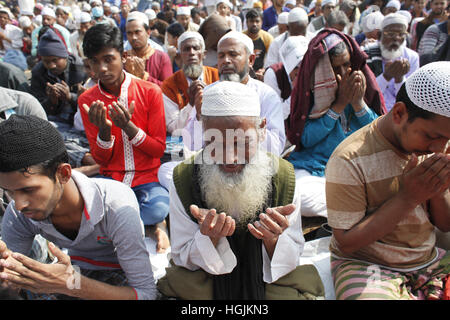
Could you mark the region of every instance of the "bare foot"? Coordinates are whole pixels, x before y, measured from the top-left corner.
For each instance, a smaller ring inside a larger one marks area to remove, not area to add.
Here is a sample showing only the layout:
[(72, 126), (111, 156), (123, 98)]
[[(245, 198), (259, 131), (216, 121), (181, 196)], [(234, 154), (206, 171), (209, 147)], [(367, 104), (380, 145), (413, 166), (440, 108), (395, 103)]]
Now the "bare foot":
[(169, 248), (170, 244), (169, 238), (168, 235), (165, 230), (157, 225), (154, 234), (156, 238), (157, 243), (156, 250), (157, 253), (163, 253)]

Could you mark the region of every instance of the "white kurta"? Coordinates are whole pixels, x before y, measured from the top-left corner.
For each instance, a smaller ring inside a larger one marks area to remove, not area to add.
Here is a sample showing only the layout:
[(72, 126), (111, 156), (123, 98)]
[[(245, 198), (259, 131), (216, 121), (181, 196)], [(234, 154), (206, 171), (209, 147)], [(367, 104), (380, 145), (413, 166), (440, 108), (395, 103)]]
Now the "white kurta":
[[(284, 101), (282, 101), (281, 94), (281, 89), (279, 88), (277, 80), (276, 75), (273, 69), (269, 68), (265, 71), (264, 78), (264, 82), (272, 88), (273, 88), (280, 98), (282, 102), (283, 112), (283, 117), (286, 121), (290, 113), (290, 107), (291, 97), (290, 97)], [(292, 89), (292, 82), (289, 77), (289, 82)]]
[[(201, 269), (210, 274), (217, 275), (230, 273), (237, 266), (237, 259), (230, 247), (229, 243), (226, 237), (220, 239), (215, 248), (209, 237), (201, 234), (199, 225), (191, 220), (189, 216), (186, 212), (179, 198), (172, 180), (171, 179), (169, 188), (170, 202), (170, 210), (171, 255), (175, 264), (186, 268), (193, 271)], [(302, 232), (300, 208), (300, 199), (296, 196), (299, 194), (296, 186), (293, 203), (296, 205), (296, 209), (291, 215), (287, 216), (290, 226), (280, 235), (271, 261), (262, 243), (263, 261), (263, 282), (270, 283), (277, 281), (281, 277), (289, 273), (299, 265), (299, 258), (302, 254), (305, 241)]]
[[(166, 125), (167, 131), (173, 136), (182, 136), (181, 128), (182, 130), (188, 123), (191, 112), (195, 107), (188, 104), (180, 110), (179, 105), (164, 94), (163, 93), (163, 97)], [(189, 87), (193, 80), (185, 76)], [(203, 72), (197, 80), (203, 81), (204, 77)]]
[[(286, 139), (283, 112), (283, 108), (281, 100), (275, 91), (270, 87), (261, 81), (250, 78), (246, 85), (252, 88), (258, 93), (261, 107), (261, 113), (260, 117), (266, 119), (266, 139), (261, 143), (264, 149), (278, 156), (282, 153), (285, 145)], [(189, 150), (194, 151), (200, 150), (203, 146), (203, 133), (201, 121), (198, 121), (196, 117), (196, 109), (192, 108), (187, 125), (183, 131), (183, 140), (184, 144)]]

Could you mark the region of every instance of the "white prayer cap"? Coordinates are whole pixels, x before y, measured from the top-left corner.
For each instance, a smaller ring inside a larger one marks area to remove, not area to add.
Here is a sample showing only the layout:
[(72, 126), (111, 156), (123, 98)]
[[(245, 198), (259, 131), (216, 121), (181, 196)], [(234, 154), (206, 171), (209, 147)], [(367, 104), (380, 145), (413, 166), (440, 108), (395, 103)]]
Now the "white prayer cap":
[(308, 11), (311, 11), (314, 7), (315, 9), (316, 1), (317, 0), (313, 0), (313, 2), (312, 0), (308, 7)]
[(396, 0), (392, 0), (388, 2), (385, 7), (387, 8), (392, 7), (398, 9), (396, 10), (400, 10), (401, 6), (401, 5), (400, 1)]
[(290, 4), (294, 6), (295, 8), (296, 4), (296, 0), (287, 0), (285, 3), (285, 5)]
[(146, 9), (144, 13), (147, 15), (149, 21), (150, 20), (154, 20), (156, 18), (156, 14), (154, 10), (149, 8), (150, 9)]
[(91, 7), (88, 3), (83, 3), (82, 6), (82, 11), (90, 12), (92, 8)]
[(55, 18), (56, 18), (56, 15), (54, 10), (48, 7), (44, 7), (42, 11), (41, 10), (41, 15), (44, 16), (49, 16)]
[(139, 22), (148, 26), (149, 25), (149, 21), (147, 16), (145, 13), (138, 11), (134, 11), (129, 13), (127, 18), (127, 22), (134, 21), (135, 21)]
[(111, 8), (111, 12), (112, 14), (116, 14), (120, 12), (120, 9), (116, 6), (112, 6)]
[(79, 22), (82, 23), (86, 23), (91, 21), (92, 19), (90, 14), (86, 12), (82, 12), (80, 13)]
[(337, 1), (335, 0), (323, 0), (321, 4), (321, 7), (323, 7), (328, 4), (331, 4), (335, 6), (337, 5)]
[(188, 0), (188, 4), (192, 4), (197, 5), (198, 3), (198, 1), (196, 0)]
[(259, 96), (255, 90), (239, 82), (229, 81), (218, 81), (204, 88), (202, 102), (201, 114), (204, 116), (239, 116), (260, 117), (260, 105)]
[(101, 5), (102, 7), (102, 4), (103, 6), (102, 1), (98, 0), (90, 0), (89, 3), (91, 6), (95, 4), (97, 5)]
[(288, 16), (288, 23), (297, 22), (301, 22), (308, 23), (308, 16), (305, 10), (299, 7), (296, 7), (289, 11)]
[(305, 53), (308, 49), (309, 40), (303, 36), (289, 36), (286, 40), (281, 47), (279, 53), (280, 51), (281, 60), (286, 71), (288, 76), (302, 60)]
[(412, 18), (412, 16), (410, 12), (406, 10), (398, 10), (397, 13), (400, 14), (401, 14), (407, 18), (408, 25), (411, 22)]
[(408, 25), (407, 18), (403, 15), (399, 13), (395, 12), (397, 13), (391, 13), (385, 16), (384, 18), (381, 26), (382, 30), (387, 26), (394, 24), (403, 24), (407, 29)]
[(181, 45), (185, 40), (193, 38), (199, 40), (203, 49), (205, 49), (205, 44), (204, 39), (200, 33), (195, 31), (186, 31), (180, 35), (177, 42), (178, 44), (178, 50), (181, 50)]
[(236, 40), (241, 43), (248, 49), (251, 54), (254, 52), (254, 47), (252, 39), (243, 33), (242, 32), (234, 31), (230, 31), (224, 35), (218, 42), (217, 46), (219, 46), (221, 42), (222, 42), (227, 39), (231, 38)]
[(189, 7), (185, 6), (181, 7), (180, 6), (177, 10), (177, 15), (186, 15), (190, 16), (191, 15), (191, 11)]
[(288, 24), (288, 20), (289, 12), (283, 12), (278, 16), (277, 23), (280, 24)]
[(29, 17), (27, 16), (21, 16), (19, 19), (19, 26), (22, 28), (26, 28), (30, 26), (31, 26), (32, 23)]
[(8, 15), (11, 20), (16, 18), (14, 16), (12, 13), (9, 8), (5, 7), (1, 7), (3, 8), (0, 8), (0, 12), (8, 14)]
[(34, 13), (30, 10), (20, 10), (20, 15), (25, 16), (34, 16)]
[(70, 14), (71, 12), (70, 7), (59, 5), (58, 4), (57, 9), (59, 9), (66, 13), (66, 14)]
[(105, 2), (104, 4), (103, 2), (103, 7), (107, 7), (111, 8), (111, 4), (109, 2)]
[(229, 0), (217, 0), (216, 3), (216, 7), (221, 3), (225, 4), (226, 5), (231, 8), (233, 7), (233, 6)]
[(362, 19), (361, 28), (362, 26), (362, 31), (366, 33), (377, 29), (381, 31), (381, 27), (384, 17), (384, 16), (380, 11), (376, 11), (369, 14)]
[(439, 61), (427, 64), (417, 70), (407, 78), (405, 85), (406, 91), (409, 98), (415, 105), (427, 111), (450, 118), (450, 61)]

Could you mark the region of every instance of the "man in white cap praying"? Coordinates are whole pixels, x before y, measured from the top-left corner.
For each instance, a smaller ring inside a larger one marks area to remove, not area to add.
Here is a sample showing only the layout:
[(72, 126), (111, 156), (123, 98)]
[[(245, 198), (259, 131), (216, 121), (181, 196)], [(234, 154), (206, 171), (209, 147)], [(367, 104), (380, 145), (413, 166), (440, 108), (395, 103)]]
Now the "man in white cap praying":
[(199, 25), (195, 24), (191, 19), (191, 9), (187, 6), (180, 6), (182, 7), (178, 7), (176, 17), (177, 22), (181, 24), (186, 31), (198, 31), (199, 27)]
[(82, 65), (83, 63), (83, 59), (85, 58), (82, 47), (85, 32), (93, 25), (93, 22), (90, 14), (86, 12), (81, 12), (76, 22), (77, 26), (77, 30), (70, 35), (70, 46), (73, 53), (76, 59), (76, 63)]
[(12, 24), (10, 17), (11, 13), (8, 8), (0, 8), (0, 52), (1, 52), (0, 56), (3, 57), (9, 51), (14, 50), (18, 55), (22, 55), (23, 61), (24, 59), (23, 54), (21, 54), (21, 50), (23, 46), (22, 35), (22, 30), (18, 27)]
[(172, 65), (169, 57), (157, 43), (150, 39), (151, 31), (148, 18), (144, 12), (134, 11), (129, 13), (126, 24), (127, 42), (125, 46), (126, 60), (124, 67), (126, 71), (141, 79), (152, 82), (159, 86), (161, 85), (163, 81), (172, 75)]
[[(323, 286), (315, 268), (298, 267), (299, 257), (303, 251), (304, 239), (302, 233), (298, 199), (295, 192), (295, 178), (292, 166), (287, 161), (267, 152), (261, 145), (266, 131), (265, 120), (260, 117), (261, 112), (258, 93), (244, 84), (230, 81), (220, 81), (205, 88), (201, 113), (206, 144), (203, 150), (177, 166), (174, 171), (174, 177), (170, 184), (170, 221), (173, 267), (169, 268), (166, 277), (158, 281), (158, 288), (164, 295), (184, 299), (250, 299), (254, 300), (300, 298), (323, 296)], [(294, 284), (307, 284), (313, 284), (314, 290), (293, 289)], [(281, 276), (289, 285), (276, 285)]]
[[(264, 66), (266, 68), (274, 64), (281, 62), (280, 49), (284, 42), (291, 36), (307, 36), (308, 16), (305, 10), (301, 8), (293, 8), (287, 15), (287, 31), (286, 31), (275, 38), (270, 45), (266, 58)], [(282, 13), (279, 18), (280, 19), (284, 13)]]
[(331, 266), (337, 299), (381, 299), (386, 300), (415, 299), (443, 300), (450, 270), (450, 252), (438, 247), (435, 240), (438, 232), (450, 232), (450, 82), (450, 62), (442, 61), (428, 64), (415, 71), (402, 85), (390, 112), (350, 136), (338, 146), (329, 160), (326, 170), (326, 193), (328, 212), (328, 224), (334, 229), (330, 246), (331, 254)]
[[(286, 141), (281, 100), (272, 88), (260, 81), (250, 77), (249, 73), (255, 59), (255, 55), (253, 52), (253, 41), (247, 36), (241, 32), (230, 31), (223, 36), (219, 41), (217, 46), (218, 52), (218, 68), (221, 81), (229, 81), (240, 82), (258, 93), (261, 113), (260, 117), (265, 119), (267, 128), (265, 139), (262, 144), (266, 150), (278, 156), (282, 153)], [(183, 143), (191, 150), (199, 150), (203, 144), (201, 124), (201, 105), (193, 109), (183, 135)]]
[(281, 62), (271, 65), (266, 71), (264, 75), (264, 83), (265, 83), (275, 90), (275, 91), (280, 97), (283, 102), (283, 117), (286, 121), (290, 113), (290, 107), (292, 88), (297, 75), (298, 69), (304, 55), (308, 48), (309, 40), (303, 36), (289, 36), (280, 49)]
[(321, 29), (325, 28), (326, 24), (326, 20), (331, 12), (335, 10), (336, 9), (337, 1), (335, 0), (322, 0), (321, 5), (321, 7), (322, 15), (312, 19), (308, 26), (308, 33), (313, 34), (317, 33)]
[(180, 133), (175, 130), (184, 128), (193, 109), (200, 108), (200, 98), (203, 88), (219, 79), (218, 69), (203, 65), (203, 61), (205, 52), (205, 44), (202, 36), (197, 32), (193, 32), (186, 31), (178, 39), (178, 46), (182, 62), (182, 69), (176, 72), (162, 83), (161, 87), (163, 94), (167, 132), (171, 134), (180, 135)]
[[(37, 56), (38, 37), (40, 29), (45, 26), (49, 26), (54, 28), (60, 33), (64, 40), (66, 44), (70, 44), (70, 32), (63, 26), (59, 25), (56, 21), (56, 15), (54, 10), (48, 7), (44, 7), (41, 12), (42, 20), (42, 26), (34, 29), (32, 35), (32, 48), (31, 52), (32, 56)], [(68, 45), (67, 48), (69, 53), (73, 53), (71, 47)]]
[(379, 11), (375, 11), (363, 17), (361, 22), (361, 26), (362, 32), (354, 37), (357, 43), (363, 46), (371, 42), (374, 42), (380, 38), (381, 28), (382, 23), (384, 18), (383, 14)]
[(406, 42), (408, 22), (406, 17), (398, 13), (392, 13), (384, 17), (381, 27), (381, 35), (379, 40), (364, 47), (364, 51), (368, 54), (369, 58), (367, 63), (377, 78), (377, 82), (379, 85), (384, 97), (387, 110), (389, 111), (395, 103), (397, 93), (403, 83), (413, 72), (419, 68), (419, 54), (406, 46)]

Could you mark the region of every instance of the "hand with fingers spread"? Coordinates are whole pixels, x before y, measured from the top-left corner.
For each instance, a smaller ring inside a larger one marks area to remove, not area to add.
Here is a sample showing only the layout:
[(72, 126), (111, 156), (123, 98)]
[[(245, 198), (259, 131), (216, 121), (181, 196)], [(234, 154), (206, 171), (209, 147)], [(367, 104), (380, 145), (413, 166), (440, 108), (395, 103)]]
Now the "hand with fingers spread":
[(261, 213), (259, 216), (260, 220), (252, 224), (248, 224), (248, 228), (251, 234), (257, 238), (264, 240), (268, 240), (277, 239), (289, 226), (289, 220), (285, 217), (293, 213), (295, 209), (295, 205), (289, 203), (289, 205), (272, 208), (267, 208), (265, 213)]
[(117, 102), (113, 102), (112, 105), (108, 105), (108, 113), (113, 123), (118, 127), (125, 131), (129, 139), (133, 139), (136, 135), (140, 129), (131, 121), (135, 108), (135, 103), (133, 100), (130, 104), (129, 109), (125, 107), (122, 103)]
[(69, 256), (64, 253), (52, 243), (49, 243), (49, 251), (59, 260), (54, 264), (44, 264), (18, 253), (11, 253), (13, 260), (0, 260), (0, 263), (3, 268), (13, 272), (0, 272), (0, 279), (8, 281), (8, 286), (13, 286), (29, 290), (38, 293), (61, 293), (71, 295), (70, 290), (74, 289), (73, 284), (75, 277), (75, 271), (71, 263)]
[(287, 216), (291, 214), (295, 211), (295, 204), (289, 204), (289, 205), (266, 209), (266, 213), (261, 213), (259, 216), (260, 220), (252, 224), (248, 224), (248, 230), (254, 237), (263, 241), (264, 245), (269, 256), (271, 258), (275, 249), (276, 244), (280, 235), (289, 227), (289, 222)]
[(217, 214), (215, 209), (207, 209), (199, 208), (195, 205), (191, 205), (190, 208), (191, 213), (197, 220), (200, 226), (200, 232), (204, 235), (209, 236), (215, 247), (219, 240), (224, 237), (230, 236), (234, 233), (236, 224), (234, 219), (230, 216), (223, 212), (219, 214)]
[(405, 199), (411, 203), (418, 205), (448, 190), (450, 185), (450, 156), (446, 154), (436, 153), (418, 165), (418, 157), (414, 153), (404, 170), (400, 195)]
[(107, 114), (107, 109), (103, 102), (99, 100), (91, 102), (90, 108), (85, 104), (82, 105), (82, 107), (87, 114), (90, 122), (99, 128), (99, 137), (104, 141), (111, 141), (111, 134), (112, 122), (108, 119)]

